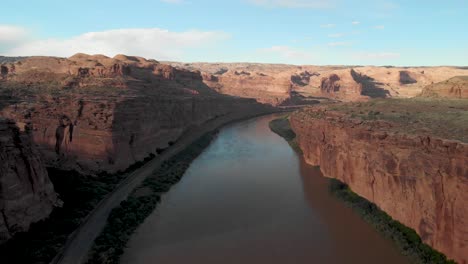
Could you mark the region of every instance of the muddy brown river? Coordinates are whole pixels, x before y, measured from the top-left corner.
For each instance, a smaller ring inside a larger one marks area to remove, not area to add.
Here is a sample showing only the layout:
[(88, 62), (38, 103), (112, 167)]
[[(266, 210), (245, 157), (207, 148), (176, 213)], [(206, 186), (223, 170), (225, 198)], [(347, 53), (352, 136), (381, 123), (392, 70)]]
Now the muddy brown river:
[(408, 263), (407, 259), (400, 254), (390, 241), (382, 237), (368, 224), (328, 192), (328, 180), (321, 175), (319, 168), (308, 166), (300, 155), (296, 154), (284, 139), (270, 131), (267, 123), (276, 117), (272, 115), (249, 120), (225, 127), (211, 144), (191, 165), (180, 182), (164, 195), (158, 207), (137, 230), (129, 242), (120, 262), (129, 264), (172, 263), (201, 263), (205, 264), (236, 263), (367, 263)]

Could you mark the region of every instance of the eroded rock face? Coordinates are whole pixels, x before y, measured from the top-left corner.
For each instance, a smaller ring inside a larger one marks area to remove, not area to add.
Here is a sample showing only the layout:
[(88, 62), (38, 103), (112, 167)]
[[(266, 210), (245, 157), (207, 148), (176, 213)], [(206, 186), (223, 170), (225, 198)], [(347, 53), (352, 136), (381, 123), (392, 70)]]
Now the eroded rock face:
[(4, 242), (13, 236), (17, 232), (27, 231), (32, 223), (37, 222), (49, 216), (54, 206), (57, 202), (57, 198), (39, 153), (35, 150), (28, 132), (29, 126), (21, 123), (22, 132), (17, 126), (14, 121), (0, 118), (0, 243)]
[(466, 204), (468, 197), (468, 144), (457, 141), (451, 141), (433, 137), (390, 133), (386, 129), (393, 124), (382, 121), (367, 123), (360, 120), (346, 118), (340, 113), (327, 111), (323, 108), (314, 108), (294, 113), (291, 117), (291, 126), (297, 135), (299, 144), (307, 162), (313, 165), (319, 165), (325, 176), (339, 179), (349, 185), (352, 190), (377, 205), (395, 219), (412, 228), (420, 235), (423, 241), (460, 263), (468, 263), (468, 208)]
[[(192, 70), (198, 70), (202, 72), (204, 82), (211, 88), (222, 93), (243, 97), (253, 98), (260, 102), (279, 105), (291, 100), (293, 96), (300, 94), (305, 97), (323, 97), (345, 101), (360, 101), (366, 98), (406, 98), (418, 96), (424, 87), (432, 83), (443, 81), (458, 75), (468, 75), (468, 69), (452, 67), (379, 67), (369, 66), (361, 67), (339, 66), (287, 65), (275, 64), (241, 63), (186, 63), (168, 62), (174, 67)], [(322, 86), (322, 79), (337, 78), (341, 79), (337, 81), (326, 81), (325, 87)], [(332, 93), (328, 92), (324, 93), (322, 88), (329, 91), (335, 90), (339, 84), (339, 90)]]
[(218, 76), (207, 74), (203, 75), (205, 83), (210, 87), (219, 92), (225, 94), (256, 99), (258, 102), (271, 104), (272, 105), (278, 105), (290, 97), (291, 85), (291, 81), (280, 74), (278, 75), (269, 75), (264, 73), (244, 70), (239, 71), (237, 70), (230, 70)]
[[(404, 85), (407, 84), (412, 84), (417, 83), (417, 81), (415, 77), (414, 76), (413, 78), (414, 74), (408, 71), (400, 71), (399, 73), (400, 77), (399, 80), (400, 84)], [(421, 74), (424, 74), (424, 72), (421, 72)]]
[(250, 99), (236, 98), (220, 94), (207, 87), (204, 83), (200, 72), (181, 69), (138, 57), (119, 55), (113, 58), (99, 55), (78, 54), (67, 59), (43, 57), (33, 57), (8, 65), (15, 67), (16, 71), (8, 73), (7, 78), (0, 83), (0, 91), (4, 86), (8, 96), (10, 89), (18, 90), (17, 96), (0, 102), (0, 115), (24, 123), (31, 123), (31, 134), (47, 165), (64, 169), (74, 169), (87, 174), (101, 171), (112, 172), (125, 169), (132, 164), (156, 152), (156, 148), (166, 148), (170, 141), (175, 141), (185, 130), (217, 117), (235, 114), (254, 114), (271, 109)]
[(421, 94), (422, 97), (442, 97), (449, 98), (468, 99), (468, 76), (458, 76), (445, 81), (429, 85), (424, 88)]
[(355, 101), (367, 99), (367, 97), (362, 96), (362, 84), (354, 78), (355, 72), (352, 68), (351, 70), (346, 70), (338, 75), (337, 73), (333, 73), (326, 77), (323, 77), (321, 81), (320, 88), (323, 96), (329, 97), (346, 101)]

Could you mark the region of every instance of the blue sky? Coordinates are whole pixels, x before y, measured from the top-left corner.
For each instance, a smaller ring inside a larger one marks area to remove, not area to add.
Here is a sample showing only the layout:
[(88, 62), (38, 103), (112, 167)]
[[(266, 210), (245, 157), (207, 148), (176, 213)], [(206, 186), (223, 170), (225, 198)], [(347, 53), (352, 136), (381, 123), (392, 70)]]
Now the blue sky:
[(225, 62), (255, 62), (330, 65), (345, 64), (358, 65), (468, 65), (468, 3), (464, 0), (429, 1), (371, 0), (352, 1), (348, 0), (227, 0), (223, 1), (193, 0), (88, 1), (23, 0), (3, 2), (0, 20), (0, 55), (33, 55), (70, 56), (77, 52), (100, 53), (110, 56), (120, 53), (162, 60)]

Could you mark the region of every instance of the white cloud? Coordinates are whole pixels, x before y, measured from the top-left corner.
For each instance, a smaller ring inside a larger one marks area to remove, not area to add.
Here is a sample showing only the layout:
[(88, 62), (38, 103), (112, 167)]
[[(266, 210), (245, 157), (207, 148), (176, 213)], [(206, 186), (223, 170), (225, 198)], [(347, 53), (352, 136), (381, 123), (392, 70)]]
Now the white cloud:
[(329, 45), (328, 46), (334, 47), (339, 46), (350, 46), (353, 44), (350, 42), (331, 42), (327, 44)]
[(322, 28), (331, 28), (335, 27), (335, 24), (323, 24), (319, 26)]
[(250, 3), (261, 6), (272, 7), (298, 8), (313, 8), (317, 9), (324, 8), (330, 8), (335, 6), (335, 1), (337, 0), (248, 0)]
[(342, 33), (336, 33), (332, 34), (329, 34), (328, 37), (333, 38), (339, 38), (344, 36), (346, 34)]
[(297, 61), (298, 60), (309, 60), (313, 58), (314, 56), (312, 53), (305, 51), (292, 48), (288, 46), (272, 46), (272, 47), (259, 50), (262, 52), (273, 53), (274, 53), (280, 56), (281, 58), (291, 60)]
[(354, 21), (353, 20), (352, 25), (358, 25), (361, 23), (358, 21)]
[(361, 53), (357, 53), (353, 55), (354, 58), (362, 60), (372, 60), (391, 59), (397, 59), (401, 57), (400, 53), (390, 52), (383, 52), (371, 53), (363, 52)]
[(381, 30), (385, 29), (385, 26), (383, 25), (379, 25), (372, 27), (375, 29)]
[(159, 0), (162, 2), (173, 4), (180, 4), (184, 2), (184, 0)]
[(28, 32), (25, 28), (20, 27), (11, 25), (0, 25), (0, 44), (5, 43), (9, 44), (21, 41), (27, 38)]
[(11, 56), (18, 55), (43, 55), (67, 57), (79, 52), (91, 54), (103, 54), (109, 56), (113, 56), (116, 54), (124, 54), (137, 55), (162, 60), (181, 59), (183, 54), (187, 51), (194, 48), (205, 48), (213, 44), (221, 42), (229, 38), (229, 35), (223, 32), (194, 30), (182, 32), (174, 32), (158, 28), (135, 28), (133, 29), (119, 29), (97, 32), (91, 32), (65, 39), (46, 39), (30, 41), (25, 41), (8, 50), (4, 53)]

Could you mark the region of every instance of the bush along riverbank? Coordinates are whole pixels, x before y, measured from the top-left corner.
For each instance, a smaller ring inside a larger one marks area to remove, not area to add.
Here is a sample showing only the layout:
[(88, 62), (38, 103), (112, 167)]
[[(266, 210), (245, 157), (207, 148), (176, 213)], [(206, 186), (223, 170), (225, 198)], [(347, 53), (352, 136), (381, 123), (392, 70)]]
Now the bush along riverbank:
[(52, 168), (48, 168), (48, 173), (56, 191), (63, 202), (63, 206), (54, 209), (51, 215), (46, 219), (32, 225), (29, 231), (17, 234), (6, 243), (0, 246), (0, 255), (3, 263), (50, 263), (55, 256), (59, 253), (68, 238), (68, 236), (74, 232), (88, 215), (106, 195), (112, 191), (130, 172), (142, 166), (147, 162), (154, 158), (155, 154), (151, 154), (142, 161), (136, 162), (124, 171), (113, 174), (102, 173), (96, 176), (90, 176), (82, 175), (75, 171), (68, 171)]
[(288, 118), (290, 116), (286, 115), (285, 115), (281, 117), (270, 121), (269, 126), (270, 130), (282, 137), (283, 137), (294, 150), (299, 153), (302, 154), (302, 150), (300, 148), (296, 139), (296, 135), (294, 131), (291, 129)]
[(453, 260), (447, 260), (445, 255), (435, 250), (423, 242), (417, 233), (412, 229), (393, 219), (387, 214), (381, 210), (374, 204), (353, 192), (347, 185), (336, 179), (330, 179), (329, 191), (360, 215), (364, 220), (370, 224), (377, 230), (386, 237), (393, 240), (396, 245), (403, 255), (407, 256), (415, 263), (426, 263), (430, 264), (455, 263)]
[(88, 264), (113, 263), (118, 263), (126, 245), (131, 236), (137, 228), (156, 208), (162, 194), (168, 191), (175, 183), (179, 182), (191, 163), (210, 143), (217, 132), (210, 132), (201, 137), (186, 148), (163, 163), (151, 176), (144, 180), (142, 184), (132, 192), (126, 200), (122, 202), (118, 207), (113, 209), (107, 221), (107, 224), (102, 232), (96, 239), (88, 257)]
[[(329, 179), (329, 192), (334, 195), (357, 213), (367, 222), (383, 235), (387, 238), (391, 239), (403, 255), (408, 256), (413, 263), (429, 264), (456, 263), (452, 260), (447, 260), (445, 255), (435, 250), (423, 242), (417, 233), (412, 229), (391, 218), (388, 214), (381, 210), (373, 203), (353, 192), (347, 185), (336, 179)], [(287, 116), (270, 121), (270, 129), (287, 140), (294, 150), (300, 149), (296, 141), (295, 133), (291, 128)]]

